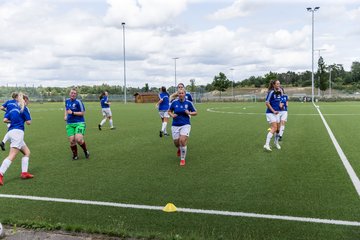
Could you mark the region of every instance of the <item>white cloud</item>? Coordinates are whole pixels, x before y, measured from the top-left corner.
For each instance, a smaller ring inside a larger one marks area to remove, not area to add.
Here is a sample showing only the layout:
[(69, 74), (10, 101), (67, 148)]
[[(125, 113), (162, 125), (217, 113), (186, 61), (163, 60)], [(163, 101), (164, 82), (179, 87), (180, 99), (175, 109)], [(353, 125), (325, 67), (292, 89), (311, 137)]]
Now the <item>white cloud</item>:
[(297, 48), (304, 48), (304, 46), (307, 46), (307, 38), (311, 33), (311, 29), (307, 25), (300, 30), (298, 30), (291, 32), (288, 31), (283, 29), (279, 30), (274, 33), (272, 33), (267, 37), (266, 42), (267, 47), (272, 48), (278, 49)]
[(124, 22), (131, 27), (142, 27), (158, 25), (167, 23), (172, 18), (180, 14), (186, 9), (186, 5), (187, 1), (185, 0), (170, 1), (166, 0), (107, 0), (107, 2), (110, 6), (104, 19), (104, 22), (109, 25), (121, 27), (121, 23)]
[[(0, 30), (3, 34), (0, 40), (0, 84), (17, 84), (53, 85), (68, 86), (76, 84), (100, 84), (105, 83), (121, 85), (123, 78), (123, 52), (122, 39), (123, 35), (121, 22), (126, 22), (126, 62), (128, 78), (128, 86), (143, 86), (147, 82), (151, 86), (174, 85), (174, 57), (180, 57), (177, 61), (177, 80), (189, 84), (189, 79), (194, 78), (198, 84), (208, 84), (219, 71), (229, 74), (230, 67), (236, 68), (236, 78), (244, 78), (253, 75), (260, 75), (267, 71), (292, 70), (309, 70), (311, 66), (311, 19), (304, 2), (296, 1), (290, 3), (278, 1), (267, 2), (263, 1), (227, 0), (180, 0), (176, 1), (154, 0), (107, 0), (81, 0), (77, 1), (63, 0), (2, 0), (0, 4)], [(352, 60), (359, 61), (360, 51), (358, 44), (360, 33), (359, 20), (359, 8), (354, 1), (348, 5), (331, 1), (321, 5), (320, 11), (316, 13), (315, 48), (326, 48), (323, 54), (326, 63), (341, 63), (348, 70)], [(213, 12), (212, 22), (206, 19)]]
[(210, 19), (215, 20), (226, 20), (235, 18), (240, 17), (248, 16), (255, 7), (254, 4), (246, 0), (236, 0), (229, 6), (218, 10), (214, 13), (209, 16)]

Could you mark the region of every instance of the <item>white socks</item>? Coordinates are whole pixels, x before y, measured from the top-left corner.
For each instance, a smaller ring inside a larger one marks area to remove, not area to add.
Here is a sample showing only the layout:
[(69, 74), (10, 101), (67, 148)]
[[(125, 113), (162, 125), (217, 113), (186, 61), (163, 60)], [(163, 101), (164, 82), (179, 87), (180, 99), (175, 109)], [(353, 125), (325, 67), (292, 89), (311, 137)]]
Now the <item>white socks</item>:
[(166, 129), (167, 125), (167, 122), (163, 122), (162, 124), (162, 128), (161, 131), (165, 133), (167, 133)]
[(11, 164), (12, 162), (12, 161), (6, 158), (3, 162), (0, 168), (0, 174), (3, 175), (4, 175), (4, 174), (7, 170)]
[(186, 155), (187, 151), (187, 146), (180, 146), (181, 158), (181, 160), (185, 160)]
[(268, 132), (265, 145), (269, 146), (272, 136), (273, 138), (273, 133), (269, 132)]
[(109, 119), (110, 127), (113, 128), (113, 120), (111, 119), (110, 121)]
[(283, 125), (280, 126), (279, 136), (281, 136), (282, 137), (284, 132), (285, 126)]
[(29, 161), (29, 157), (25, 156), (22, 158), (22, 172), (28, 172)]
[(103, 119), (100, 124), (102, 127), (106, 121), (106, 119)]

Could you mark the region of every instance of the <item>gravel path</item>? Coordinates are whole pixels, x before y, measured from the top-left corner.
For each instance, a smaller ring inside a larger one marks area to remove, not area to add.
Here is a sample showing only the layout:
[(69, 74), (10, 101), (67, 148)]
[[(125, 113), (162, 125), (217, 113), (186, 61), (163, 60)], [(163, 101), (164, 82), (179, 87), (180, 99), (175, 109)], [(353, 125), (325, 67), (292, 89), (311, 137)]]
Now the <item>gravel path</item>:
[(5, 236), (2, 238), (0, 237), (1, 240), (136, 240), (136, 239), (112, 237), (107, 236), (98, 234), (75, 233), (71, 233), (63, 231), (51, 231), (33, 230), (18, 228), (16, 228), (16, 231), (8, 226), (4, 226), (5, 230)]

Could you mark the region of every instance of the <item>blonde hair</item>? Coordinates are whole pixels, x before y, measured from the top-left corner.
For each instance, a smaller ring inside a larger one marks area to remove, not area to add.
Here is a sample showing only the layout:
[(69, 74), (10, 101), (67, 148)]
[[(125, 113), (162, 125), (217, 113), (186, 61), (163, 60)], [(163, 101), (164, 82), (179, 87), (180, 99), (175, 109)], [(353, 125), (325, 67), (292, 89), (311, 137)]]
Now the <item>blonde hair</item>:
[(20, 107), (20, 111), (23, 112), (25, 107), (25, 105), (24, 94), (21, 92), (19, 92), (17, 97), (16, 99)]

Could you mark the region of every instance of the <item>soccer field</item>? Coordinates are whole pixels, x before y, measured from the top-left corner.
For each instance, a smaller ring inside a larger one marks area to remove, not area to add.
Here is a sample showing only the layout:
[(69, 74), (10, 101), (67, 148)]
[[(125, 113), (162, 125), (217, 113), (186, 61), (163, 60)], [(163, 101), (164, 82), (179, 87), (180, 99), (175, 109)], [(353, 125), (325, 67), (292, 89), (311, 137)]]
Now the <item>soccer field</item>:
[[(157, 239), (360, 239), (360, 197), (340, 157), (316, 108), (310, 103), (290, 103), (288, 120), (280, 150), (275, 149), (270, 153), (263, 150), (268, 124), (265, 117), (265, 103), (217, 103), (195, 104), (199, 115), (191, 118), (192, 128), (189, 140), (186, 166), (181, 168), (171, 137), (159, 138), (160, 120), (154, 104), (113, 103), (111, 107), (116, 131), (110, 131), (106, 122), (101, 132), (97, 127), (102, 118), (99, 103), (85, 103), (87, 128), (85, 138), (91, 157), (86, 161), (79, 148), (80, 160), (73, 162), (65, 130), (63, 103), (30, 104), (33, 123), (25, 129), (25, 140), (31, 151), (29, 171), (35, 175), (34, 179), (24, 181), (20, 179), (20, 157), (11, 165), (4, 178), (5, 185), (0, 188), (0, 222), (33, 227), (102, 233), (120, 236), (143, 237)], [(360, 177), (360, 104), (352, 102), (337, 103), (319, 103), (320, 109), (330, 128), (356, 175)], [(169, 213), (160, 210), (168, 203), (173, 203), (179, 208), (179, 212)], [(36, 200), (22, 199), (15, 195), (43, 197)], [(6, 127), (4, 123), (0, 131), (1, 136), (5, 133)], [(9, 152), (0, 152), (1, 161)]]

